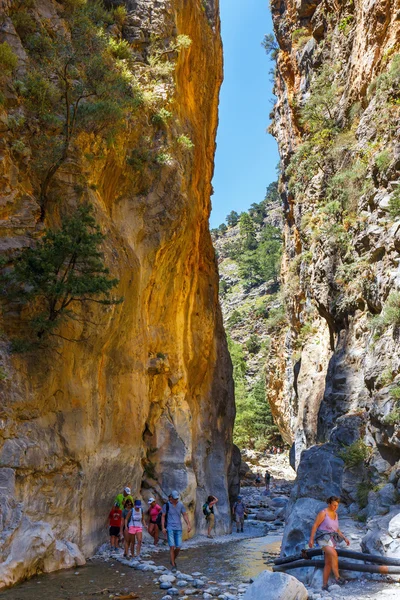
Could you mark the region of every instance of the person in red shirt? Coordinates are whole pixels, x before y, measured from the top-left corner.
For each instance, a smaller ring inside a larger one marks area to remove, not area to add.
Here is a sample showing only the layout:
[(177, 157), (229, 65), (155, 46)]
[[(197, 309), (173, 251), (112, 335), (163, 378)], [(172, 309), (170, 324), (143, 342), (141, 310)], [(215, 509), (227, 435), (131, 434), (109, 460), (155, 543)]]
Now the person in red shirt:
[(110, 541), (111, 549), (118, 549), (119, 542), (119, 538), (123, 536), (123, 526), (122, 511), (120, 508), (118, 503), (116, 503), (112, 509), (109, 514), (109, 529)]
[(157, 518), (162, 509), (156, 502), (154, 498), (150, 498), (148, 501), (149, 508), (148, 513), (148, 531), (150, 535), (154, 538), (154, 545), (157, 545), (159, 538), (159, 528), (157, 524)]

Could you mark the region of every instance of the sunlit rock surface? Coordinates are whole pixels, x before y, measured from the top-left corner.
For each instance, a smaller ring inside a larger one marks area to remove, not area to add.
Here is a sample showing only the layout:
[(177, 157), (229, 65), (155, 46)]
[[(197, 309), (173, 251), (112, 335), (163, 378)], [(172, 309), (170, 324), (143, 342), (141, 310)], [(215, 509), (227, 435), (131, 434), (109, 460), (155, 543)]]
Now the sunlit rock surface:
[[(227, 472), (231, 456), (231, 436), (234, 414), (232, 376), (218, 300), (218, 276), (208, 225), (219, 88), (223, 74), (217, 1), (164, 0), (156, 2), (126, 0), (128, 14), (123, 36), (141, 52), (154, 34), (162, 39), (181, 34), (189, 36), (193, 44), (179, 55), (171, 84), (174, 88), (172, 109), (177, 117), (174, 134), (188, 133), (194, 145), (190, 153), (177, 146), (171, 159), (144, 182), (128, 176), (125, 158), (140, 136), (141, 130), (128, 131), (93, 164), (86, 159), (85, 148), (90, 140), (79, 138), (70, 160), (58, 172), (54, 184), (62, 203), (75, 206), (74, 187), (83, 182), (97, 219), (107, 237), (103, 252), (112, 274), (119, 279), (118, 293), (125, 298), (122, 304), (103, 309), (93, 304), (88, 318), (93, 324), (67, 323), (61, 334), (81, 342), (60, 341), (56, 348), (25, 355), (10, 355), (6, 335), (1, 346), (2, 370), (0, 416), (0, 586), (9, 585), (40, 570), (49, 571), (81, 563), (107, 535), (107, 518), (114, 496), (129, 484), (135, 497), (164, 496), (172, 489), (179, 490), (198, 531), (205, 527), (201, 506), (210, 493), (219, 497), (217, 532), (230, 531)], [(11, 132), (0, 145), (1, 248), (9, 253), (32, 242), (40, 233), (39, 209), (30, 175), (30, 156), (16, 158), (10, 150), (13, 140)], [(0, 42), (7, 41), (18, 56), (20, 74), (24, 70), (25, 52), (9, 18), (0, 30)], [(36, 2), (38, 14), (59, 27), (62, 10), (51, 0)], [(47, 212), (45, 226), (56, 224), (63, 207), (56, 203)], [(7, 336), (18, 331), (18, 315), (11, 315)], [(7, 108), (1, 107), (1, 122), (7, 120)], [(4, 15), (10, 3), (2, 2), (0, 8)]]

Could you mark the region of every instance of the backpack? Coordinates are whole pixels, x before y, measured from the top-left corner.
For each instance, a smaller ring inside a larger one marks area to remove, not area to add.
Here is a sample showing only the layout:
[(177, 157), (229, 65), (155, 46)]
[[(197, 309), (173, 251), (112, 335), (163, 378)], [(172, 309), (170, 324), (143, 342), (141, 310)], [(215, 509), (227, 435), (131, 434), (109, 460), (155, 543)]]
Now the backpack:
[(205, 504), (204, 502), (202, 509), (203, 509), (203, 513), (206, 518), (211, 514), (211, 511), (208, 502), (206, 502)]
[[(159, 529), (161, 530), (162, 522), (162, 509), (158, 514), (156, 519), (156, 523)], [(165, 528), (167, 528), (168, 518), (169, 507), (169, 503), (168, 501), (165, 505), (166, 509), (164, 525)]]
[[(130, 519), (128, 525), (128, 527), (135, 526), (135, 521), (133, 520), (134, 508), (131, 509), (131, 514)], [(139, 513), (140, 515), (141, 520), (142, 518), (143, 513), (141, 507)]]

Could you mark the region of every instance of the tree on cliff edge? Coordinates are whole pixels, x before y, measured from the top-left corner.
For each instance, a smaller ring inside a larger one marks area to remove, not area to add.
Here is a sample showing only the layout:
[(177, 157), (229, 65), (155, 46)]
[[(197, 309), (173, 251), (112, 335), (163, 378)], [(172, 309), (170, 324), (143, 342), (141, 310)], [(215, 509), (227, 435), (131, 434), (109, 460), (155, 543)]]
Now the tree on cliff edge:
[(31, 340), (16, 340), (14, 344), (16, 350), (28, 349), (32, 340), (40, 341), (47, 336), (52, 335), (63, 337), (57, 332), (63, 321), (78, 317), (71, 309), (78, 305), (84, 306), (89, 302), (95, 302), (105, 305), (117, 304), (123, 299), (110, 297), (110, 292), (118, 283), (117, 279), (109, 277), (109, 270), (104, 264), (104, 256), (98, 249), (105, 237), (101, 232), (93, 215), (93, 208), (89, 203), (79, 207), (72, 216), (64, 219), (60, 230), (48, 229), (34, 248), (24, 248), (14, 263), (13, 269), (4, 277), (6, 286), (6, 297), (28, 307), (28, 325), (31, 336)]

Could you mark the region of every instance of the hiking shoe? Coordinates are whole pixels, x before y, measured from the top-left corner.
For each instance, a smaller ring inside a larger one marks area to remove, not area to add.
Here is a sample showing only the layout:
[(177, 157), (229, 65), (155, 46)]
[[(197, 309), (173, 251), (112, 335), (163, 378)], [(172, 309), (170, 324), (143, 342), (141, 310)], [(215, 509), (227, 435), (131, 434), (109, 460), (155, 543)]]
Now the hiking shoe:
[(346, 580), (342, 577), (340, 577), (335, 580), (335, 582), (339, 585), (344, 585), (346, 584)]
[(328, 591), (328, 585), (323, 585), (321, 589), (324, 591)]
[(242, 527), (241, 532), (242, 534), (244, 531)]
[(212, 539), (213, 539), (213, 536), (211, 535), (207, 535), (207, 538)]

